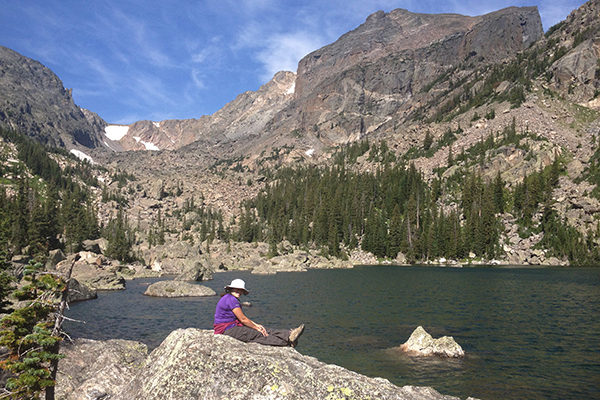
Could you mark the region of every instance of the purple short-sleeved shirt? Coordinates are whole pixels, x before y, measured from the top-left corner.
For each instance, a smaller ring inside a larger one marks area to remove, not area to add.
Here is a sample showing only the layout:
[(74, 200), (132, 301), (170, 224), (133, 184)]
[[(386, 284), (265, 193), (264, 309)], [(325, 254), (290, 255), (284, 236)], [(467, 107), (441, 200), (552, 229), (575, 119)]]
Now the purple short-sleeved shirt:
[(214, 322), (216, 324), (228, 322), (233, 322), (237, 320), (237, 319), (233, 311), (234, 308), (239, 308), (240, 304), (237, 298), (230, 294), (225, 294), (219, 301), (216, 307)]

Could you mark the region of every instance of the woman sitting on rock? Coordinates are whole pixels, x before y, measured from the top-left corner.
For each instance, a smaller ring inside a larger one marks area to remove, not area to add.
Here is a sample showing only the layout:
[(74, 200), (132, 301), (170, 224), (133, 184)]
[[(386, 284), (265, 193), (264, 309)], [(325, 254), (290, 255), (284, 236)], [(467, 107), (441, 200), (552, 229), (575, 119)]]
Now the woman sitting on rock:
[(254, 342), (266, 345), (277, 346), (290, 346), (295, 347), (299, 336), (303, 333), (304, 325), (301, 325), (297, 328), (289, 330), (265, 328), (263, 325), (257, 324), (244, 315), (240, 304), (239, 299), (242, 294), (246, 295), (250, 292), (245, 288), (245, 282), (240, 279), (234, 279), (230, 285), (225, 286), (225, 293), (223, 293), (216, 307), (214, 323), (214, 334), (225, 334), (244, 342)]

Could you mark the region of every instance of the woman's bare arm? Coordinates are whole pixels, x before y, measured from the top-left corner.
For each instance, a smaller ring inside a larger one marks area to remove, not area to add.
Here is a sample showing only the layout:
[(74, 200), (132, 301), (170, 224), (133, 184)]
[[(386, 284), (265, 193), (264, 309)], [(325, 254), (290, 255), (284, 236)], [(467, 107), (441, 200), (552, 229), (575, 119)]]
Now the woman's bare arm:
[(242, 307), (237, 307), (232, 310), (237, 319), (245, 326), (246, 326), (259, 331), (264, 336), (268, 336), (268, 334), (265, 328), (261, 325), (254, 322), (247, 317), (246, 317), (241, 308)]

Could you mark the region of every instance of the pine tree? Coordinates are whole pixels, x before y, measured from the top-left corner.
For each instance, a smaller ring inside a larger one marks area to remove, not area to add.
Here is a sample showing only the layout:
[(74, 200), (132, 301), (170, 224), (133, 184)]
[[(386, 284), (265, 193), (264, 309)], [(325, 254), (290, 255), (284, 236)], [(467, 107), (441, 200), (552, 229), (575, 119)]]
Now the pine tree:
[(503, 181), (499, 170), (493, 184), (493, 193), (495, 209), (496, 213), (504, 213), (505, 209), (504, 188), (504, 181)]
[(107, 256), (122, 261), (132, 261), (133, 257), (131, 253), (133, 244), (133, 234), (128, 224), (127, 218), (122, 209), (118, 209), (116, 218), (110, 220), (106, 226), (104, 235), (108, 242), (106, 253)]
[(9, 351), (9, 357), (0, 364), (2, 368), (12, 372), (17, 377), (8, 379), (6, 386), (10, 398), (19, 399), (38, 399), (41, 392), (55, 385), (52, 375), (51, 367), (54, 362), (65, 356), (59, 355), (57, 345), (61, 341), (60, 337), (53, 335), (52, 330), (54, 323), (51, 317), (57, 309), (55, 299), (64, 287), (64, 282), (55, 276), (44, 272), (41, 264), (31, 262), (24, 270), (24, 280), (28, 283), (14, 293), (15, 298), (26, 303), (24, 307), (16, 309), (1, 320), (2, 330), (0, 334), (0, 345), (5, 346)]
[(14, 202), (14, 207), (12, 211), (12, 231), (13, 229), (12, 238), (13, 245), (17, 254), (28, 244), (28, 232), (29, 210), (28, 198), (29, 192), (29, 187), (25, 178), (20, 178), (17, 182), (17, 191), (16, 198)]

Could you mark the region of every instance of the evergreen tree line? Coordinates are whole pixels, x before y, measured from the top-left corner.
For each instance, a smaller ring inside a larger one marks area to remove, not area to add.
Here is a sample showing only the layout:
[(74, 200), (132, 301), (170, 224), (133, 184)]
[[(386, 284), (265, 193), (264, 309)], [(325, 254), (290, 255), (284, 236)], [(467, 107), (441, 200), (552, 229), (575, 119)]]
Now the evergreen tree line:
[[(568, 258), (574, 264), (594, 263), (598, 258), (596, 241), (600, 233), (600, 227), (586, 236), (566, 224), (553, 209), (552, 191), (563, 169), (560, 158), (548, 167), (524, 177), (523, 181), (509, 190), (499, 174), (492, 180), (484, 180), (477, 171), (460, 174), (459, 182), (443, 181), (435, 178), (431, 184), (427, 183), (413, 165), (384, 163), (375, 172), (357, 172), (336, 158), (337, 164), (330, 167), (305, 166), (281, 168), (268, 186), (256, 197), (243, 203), (238, 228), (233, 238), (245, 242), (269, 241), (272, 255), (275, 245), (285, 239), (298, 246), (317, 246), (327, 255), (345, 257), (345, 249), (360, 248), (382, 258), (395, 258), (399, 252), (404, 253), (409, 261), (416, 262), (443, 257), (453, 259), (465, 258), (471, 253), (483, 258), (490, 259), (501, 255), (500, 239), (503, 228), (500, 217), (503, 212), (512, 212), (521, 227), (519, 233), (525, 236), (541, 232), (548, 233), (539, 245), (550, 250), (549, 255)], [(490, 146), (518, 141), (522, 135), (515, 135), (513, 123), (501, 136), (488, 138), (475, 146), (483, 155)], [(457, 204), (444, 208), (439, 200), (443, 191), (454, 190)], [(343, 153), (352, 161), (364, 151), (364, 145), (355, 144)]]
[(200, 226), (195, 228), (200, 231), (200, 242), (204, 242), (206, 240), (209, 245), (212, 242), (216, 239), (224, 241), (229, 241), (232, 235), (231, 234), (230, 227), (225, 228), (224, 224), (224, 220), (221, 210), (213, 210), (213, 209), (204, 205), (204, 198), (202, 194), (200, 197), (200, 205), (196, 204), (193, 195), (190, 199), (185, 201), (182, 208), (183, 224), (184, 231), (189, 231), (194, 223), (191, 221), (185, 221), (185, 214), (192, 212), (196, 213), (200, 221)]
[[(27, 253), (33, 256), (46, 256), (49, 250), (61, 248), (69, 252), (81, 251), (83, 241), (100, 237), (102, 230), (98, 223), (96, 208), (85, 184), (99, 185), (93, 174), (93, 167), (89, 163), (80, 161), (68, 153), (59, 149), (50, 149), (22, 134), (0, 129), (0, 135), (4, 141), (13, 143), (17, 149), (17, 161), (9, 164), (1, 170), (4, 185), (0, 189), (0, 251), (9, 256), (16, 254)], [(55, 156), (67, 157), (73, 162), (61, 170)], [(105, 235), (110, 236), (108, 230)]]
[(14, 182), (14, 195), (8, 196), (6, 187), (0, 188), (0, 250), (10, 254), (19, 254), (26, 249), (29, 255), (46, 255), (50, 249), (63, 248), (70, 252), (81, 250), (83, 241), (87, 239), (94, 239), (99, 237), (99, 229), (95, 209), (86, 191), (76, 184), (67, 185), (67, 189), (60, 191), (52, 180), (43, 187), (33, 186), (24, 172), (19, 172)]
[(343, 166), (286, 168), (279, 170), (275, 184), (269, 186), (255, 198), (244, 204), (236, 237), (243, 241), (266, 240), (277, 243), (285, 239), (298, 246), (320, 246), (327, 255), (344, 256), (342, 248), (353, 249), (359, 247), (380, 257), (394, 258), (401, 251), (413, 262), (440, 257), (461, 258), (473, 252), (482, 257), (494, 257), (498, 251), (499, 230), (496, 213), (500, 211), (494, 198), (494, 185), (474, 176), (466, 178), (463, 205), (465, 220), (460, 210), (444, 211), (438, 204), (436, 196), (412, 164), (408, 168), (401, 163), (393, 166), (386, 164), (373, 173), (352, 171)]

